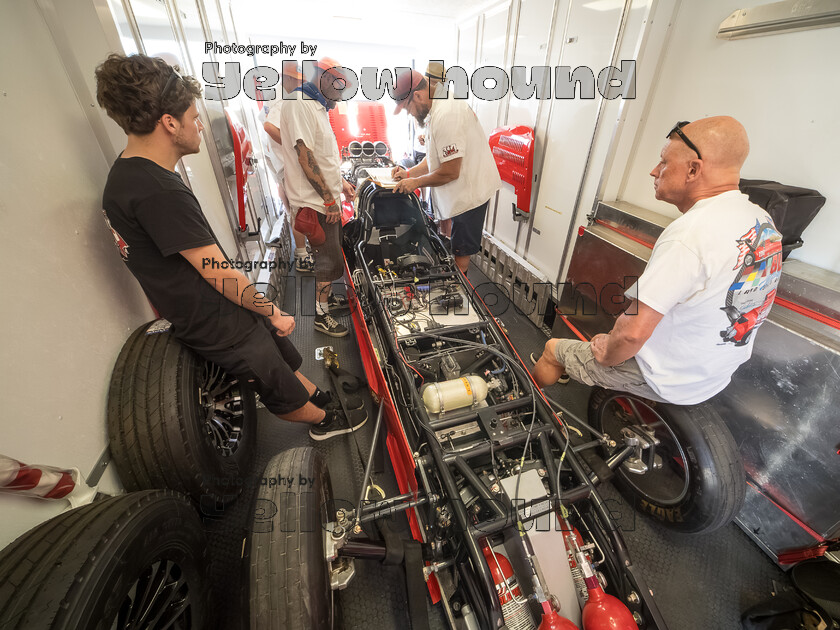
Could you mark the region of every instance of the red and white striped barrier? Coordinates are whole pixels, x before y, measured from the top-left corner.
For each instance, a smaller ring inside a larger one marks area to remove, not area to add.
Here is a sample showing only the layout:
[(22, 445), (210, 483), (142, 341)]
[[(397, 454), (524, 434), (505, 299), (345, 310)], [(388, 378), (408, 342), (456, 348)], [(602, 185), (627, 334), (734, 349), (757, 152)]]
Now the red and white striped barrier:
[(0, 455), (0, 492), (47, 499), (68, 499), (74, 507), (90, 502), (95, 495), (96, 491), (85, 484), (82, 476), (78, 469), (62, 469), (50, 466), (30, 466), (4, 455)]

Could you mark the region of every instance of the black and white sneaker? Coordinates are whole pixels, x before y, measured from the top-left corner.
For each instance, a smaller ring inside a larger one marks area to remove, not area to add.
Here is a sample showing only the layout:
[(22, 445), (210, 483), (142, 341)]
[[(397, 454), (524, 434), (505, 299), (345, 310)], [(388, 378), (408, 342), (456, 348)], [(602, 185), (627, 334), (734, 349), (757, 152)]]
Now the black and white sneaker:
[(364, 409), (354, 410), (349, 412), (349, 419), (341, 409), (327, 408), (325, 419), (319, 423), (312, 426), (309, 432), (311, 438), (317, 441), (325, 440), (339, 435), (353, 432), (364, 426), (367, 420), (367, 413)]
[[(361, 396), (344, 392), (343, 399), (348, 410), (352, 411), (364, 408), (364, 402)], [(323, 409), (330, 409), (332, 408), (341, 409), (341, 402), (338, 398), (337, 395), (331, 392), (327, 392), (331, 399)]]
[[(338, 398), (333, 392), (317, 389), (315, 393), (310, 398), (310, 402), (323, 409), (341, 408), (341, 403)], [(343, 398), (348, 410), (355, 410), (364, 408), (364, 403), (361, 396), (353, 394), (345, 393)]]
[[(567, 384), (570, 380), (569, 374), (563, 374), (557, 381), (558, 384)], [(531, 364), (535, 366), (540, 357), (535, 353), (532, 352), (530, 355)]]
[(333, 293), (331, 293), (328, 298), (328, 304), (330, 312), (340, 311), (349, 309), (349, 303), (346, 297), (344, 296)]
[(316, 314), (314, 321), (315, 330), (319, 331), (333, 337), (342, 337), (347, 335), (349, 331), (348, 331), (347, 327), (338, 322), (334, 317), (328, 313), (326, 314)]
[(309, 254), (303, 257), (295, 257), (295, 270), (300, 273), (314, 273), (314, 265), (315, 267), (314, 259), (311, 254)]

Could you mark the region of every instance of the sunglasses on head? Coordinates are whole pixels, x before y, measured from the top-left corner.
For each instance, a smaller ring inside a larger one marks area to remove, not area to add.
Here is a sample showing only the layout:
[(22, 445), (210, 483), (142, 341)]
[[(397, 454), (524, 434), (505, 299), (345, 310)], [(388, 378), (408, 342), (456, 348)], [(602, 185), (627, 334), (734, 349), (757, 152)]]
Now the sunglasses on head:
[(407, 98), (406, 103), (406, 107), (412, 102), (414, 95), (417, 90), (416, 88), (411, 90)]
[(402, 109), (407, 111), (407, 109), (411, 103), (413, 99), (414, 95), (417, 90), (416, 88), (410, 90), (408, 94), (399, 101), (402, 105)]
[(183, 80), (179, 72), (174, 68), (172, 68), (172, 73), (166, 83), (161, 93), (159, 98), (161, 105), (162, 105), (171, 88), (172, 88), (175, 83), (175, 79)]
[(699, 159), (703, 159), (695, 144), (690, 140), (682, 130), (682, 128), (691, 123), (689, 121), (680, 121), (669, 131), (665, 138), (669, 139), (675, 133), (679, 136), (690, 149), (697, 153)]

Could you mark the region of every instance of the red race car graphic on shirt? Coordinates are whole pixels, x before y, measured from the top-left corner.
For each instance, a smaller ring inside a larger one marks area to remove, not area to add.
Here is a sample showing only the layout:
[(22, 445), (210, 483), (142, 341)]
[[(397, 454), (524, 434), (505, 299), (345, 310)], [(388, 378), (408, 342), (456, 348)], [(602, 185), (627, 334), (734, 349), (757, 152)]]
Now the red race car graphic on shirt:
[(128, 253), (129, 247), (127, 243), (123, 238), (112, 226), (104, 210), (103, 211), (103, 215), (108, 226), (114, 238), (115, 243), (119, 250), (121, 256), (124, 261), (128, 261)]
[(781, 236), (769, 219), (764, 223), (758, 223), (738, 240), (739, 256), (734, 269), (738, 270), (735, 280), (727, 292), (726, 303), (722, 308), (730, 322), (730, 326), (719, 333), (725, 343), (732, 343), (737, 346), (742, 346), (748, 343), (753, 333), (765, 319), (774, 301), (782, 267), (782, 251)]

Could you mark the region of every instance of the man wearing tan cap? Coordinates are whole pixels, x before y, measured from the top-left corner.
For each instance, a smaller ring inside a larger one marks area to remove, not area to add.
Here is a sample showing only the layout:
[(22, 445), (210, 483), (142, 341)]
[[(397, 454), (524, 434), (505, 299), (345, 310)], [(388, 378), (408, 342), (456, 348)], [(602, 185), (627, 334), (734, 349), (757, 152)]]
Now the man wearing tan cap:
[(347, 84), (346, 78), (340, 71), (340, 63), (324, 57), (318, 62), (313, 82), (306, 82), (294, 91), (295, 99), (284, 102), (280, 109), (279, 129), (283, 139), (282, 150), (286, 167), (286, 188), (290, 203), (296, 213), (305, 208), (314, 209), (326, 240), (318, 245), (310, 238), (313, 247), (316, 288), (316, 314), (314, 324), (315, 330), (334, 337), (343, 337), (349, 330), (332, 316), (335, 312), (347, 308), (347, 298), (332, 293), (332, 282), (341, 278), (344, 270), (343, 254), (341, 246), (341, 193), (351, 197), (354, 193), (353, 187), (341, 177), (340, 157), (336, 138), (331, 127), (328, 112), (335, 106)]
[(409, 193), (417, 188), (430, 187), (435, 216), (441, 220), (452, 219), (451, 248), (458, 268), (464, 273), (468, 271), (470, 256), (479, 252), (484, 221), (489, 200), (501, 186), (501, 180), (484, 131), (472, 109), (462, 100), (433, 98), (428, 81), (416, 71), (408, 70), (397, 76), (394, 97), (398, 104), (394, 114), (404, 109), (420, 124), (427, 126), (426, 142), (427, 154), (421, 163), (407, 170), (402, 167), (395, 167), (391, 175), (398, 181), (395, 192)]
[[(275, 174), (278, 184), (278, 191), (289, 216), (293, 223), (292, 213), (285, 187), (285, 169), (281, 147), (282, 141), (279, 128), (280, 110), (283, 100), (288, 98), (302, 83), (302, 75), (294, 62), (283, 62), (282, 67), (282, 79), (280, 93), (277, 98), (268, 105), (268, 114), (263, 125), (265, 131), (269, 138), (268, 162)], [(301, 273), (314, 273), (314, 260), (306, 248), (306, 236), (292, 228), (295, 244), (295, 270)]]
[[(427, 67), (425, 75), (429, 85), (429, 89), (434, 98), (446, 98), (443, 81), (445, 77), (445, 68), (440, 62), (430, 61)], [(421, 148), (415, 146), (414, 150), (416, 162), (419, 163), (426, 154), (425, 141), (425, 134), (419, 132), (415, 139)], [(415, 131), (419, 129), (419, 125), (415, 125)]]
[(435, 61), (430, 61), (425, 72), (425, 76), (429, 84), (430, 91), (434, 98), (445, 98), (444, 87), (443, 82), (445, 78), (445, 69), (442, 63)]

